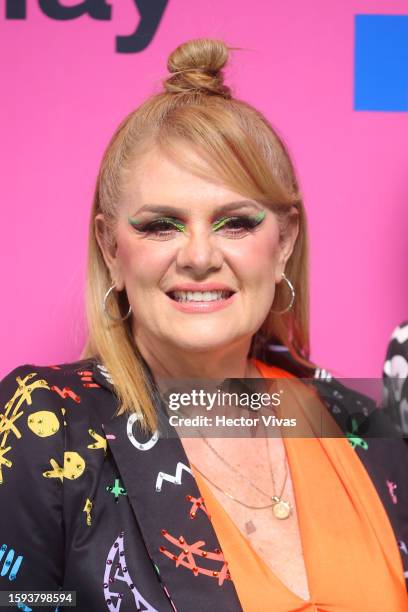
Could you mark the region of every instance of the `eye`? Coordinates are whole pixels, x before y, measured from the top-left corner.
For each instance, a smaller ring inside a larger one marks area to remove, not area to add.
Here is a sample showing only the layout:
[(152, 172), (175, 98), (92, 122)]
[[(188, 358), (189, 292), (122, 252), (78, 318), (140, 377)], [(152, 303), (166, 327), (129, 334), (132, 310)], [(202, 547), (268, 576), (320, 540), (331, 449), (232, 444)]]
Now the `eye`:
[(221, 230), (229, 236), (232, 237), (238, 236), (240, 237), (246, 234), (251, 231), (259, 224), (259, 220), (250, 217), (244, 216), (240, 217), (238, 216), (223, 219), (217, 222), (215, 231), (219, 232)]
[[(247, 216), (222, 217), (212, 224), (213, 231), (218, 233), (220, 232), (230, 238), (239, 238), (243, 237), (254, 230), (262, 221), (264, 217), (264, 213), (258, 213), (257, 215)], [(136, 221), (129, 219), (130, 223), (136, 231), (152, 237), (158, 239), (164, 240), (173, 238), (176, 232), (186, 232), (186, 225), (181, 221), (175, 218), (167, 217), (162, 217), (141, 225)]]
[(164, 219), (157, 219), (141, 226), (141, 227), (134, 226), (137, 231), (162, 239), (171, 238), (175, 231), (184, 231), (184, 225), (180, 222), (176, 220), (162, 218)]

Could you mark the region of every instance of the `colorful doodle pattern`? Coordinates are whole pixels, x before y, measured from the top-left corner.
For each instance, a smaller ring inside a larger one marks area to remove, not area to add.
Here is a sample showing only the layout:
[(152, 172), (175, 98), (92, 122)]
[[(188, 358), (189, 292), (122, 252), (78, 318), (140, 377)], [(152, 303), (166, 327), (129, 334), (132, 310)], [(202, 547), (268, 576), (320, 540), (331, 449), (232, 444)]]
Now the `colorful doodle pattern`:
[(83, 511), (86, 515), (86, 524), (89, 526), (93, 525), (92, 524), (92, 520), (91, 513), (93, 505), (92, 501), (88, 498), (87, 497)]
[(119, 612), (124, 596), (123, 591), (114, 590), (115, 584), (124, 583), (128, 588), (132, 594), (135, 602), (136, 610), (143, 610), (146, 612), (158, 612), (142, 595), (135, 585), (129, 573), (126, 560), (124, 546), (124, 532), (122, 531), (118, 536), (109, 551), (106, 562), (103, 585), (105, 599), (109, 612)]
[(109, 492), (113, 494), (115, 502), (118, 503), (120, 495), (126, 496), (127, 494), (126, 490), (125, 489), (120, 483), (120, 479), (116, 477), (114, 484), (111, 486), (107, 486), (106, 489)]
[(58, 419), (54, 413), (50, 411), (38, 411), (33, 413), (28, 417), (27, 422), (29, 429), (36, 435), (40, 437), (47, 437), (53, 435), (58, 432), (60, 425)]
[(174, 476), (165, 472), (161, 471), (158, 474), (156, 482), (156, 491), (161, 493), (162, 488), (162, 484), (164, 480), (175, 484), (181, 485), (182, 481), (182, 476), (183, 470), (191, 474), (193, 473), (190, 468), (182, 462), (177, 462), (176, 472)]
[(59, 478), (62, 482), (64, 478), (72, 480), (78, 479), (83, 473), (85, 469), (85, 461), (76, 451), (64, 452), (64, 462), (63, 467), (59, 466), (56, 460), (52, 458), (50, 460), (52, 470), (48, 470), (43, 473), (44, 478)]
[(17, 389), (5, 406), (5, 413), (0, 415), (0, 484), (4, 483), (3, 467), (12, 468), (12, 461), (5, 456), (12, 450), (11, 442), (7, 447), (8, 438), (12, 435), (17, 439), (21, 439), (21, 433), (16, 424), (16, 423), (23, 415), (24, 411), (20, 409), (25, 404), (32, 406), (32, 395), (35, 390), (40, 389), (51, 389), (46, 381), (42, 379), (31, 381), (38, 374), (34, 373), (30, 373), (23, 378), (16, 376)]
[[(22, 555), (16, 555), (15, 551), (10, 547), (7, 553), (7, 545), (3, 544), (0, 548), (0, 567), (1, 565), (0, 575), (1, 577), (8, 576), (8, 579), (11, 581), (15, 580), (20, 569), (23, 559)], [(5, 555), (4, 561), (2, 560)]]
[[(159, 549), (163, 554), (175, 562), (176, 567), (183, 566), (190, 570), (195, 575), (202, 574), (217, 579), (219, 585), (221, 586), (225, 580), (231, 579), (228, 569), (228, 564), (221, 550), (217, 548), (213, 551), (204, 550), (205, 542), (201, 540), (189, 544), (182, 535), (177, 538), (168, 533), (164, 528), (160, 531), (164, 537), (177, 548), (181, 551), (177, 554), (169, 550), (162, 544)], [(222, 567), (207, 568), (199, 565), (195, 556), (209, 560), (222, 563)]]
[(134, 424), (142, 418), (138, 413), (134, 413), (129, 416), (127, 423), (127, 434), (128, 438), (132, 445), (139, 450), (143, 451), (147, 451), (151, 449), (157, 442), (159, 438), (159, 432), (156, 430), (148, 441), (143, 443), (139, 442), (136, 438), (134, 434)]

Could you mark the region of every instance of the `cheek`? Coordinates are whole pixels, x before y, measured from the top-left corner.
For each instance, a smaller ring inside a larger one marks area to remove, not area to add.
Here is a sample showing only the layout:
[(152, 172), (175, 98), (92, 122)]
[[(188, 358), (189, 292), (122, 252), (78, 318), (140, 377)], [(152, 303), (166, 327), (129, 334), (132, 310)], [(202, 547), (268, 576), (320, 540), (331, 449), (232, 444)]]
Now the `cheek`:
[(279, 237), (278, 232), (271, 231), (262, 235), (260, 234), (253, 236), (251, 240), (236, 241), (229, 249), (230, 258), (239, 266), (241, 272), (249, 279), (258, 280), (266, 275), (270, 278), (279, 253)]
[(132, 241), (127, 238), (120, 240), (118, 240), (117, 253), (117, 259), (122, 272), (126, 278), (131, 272), (138, 267), (138, 261), (140, 261), (140, 256), (137, 249)]
[(148, 285), (158, 279), (169, 264), (171, 257), (169, 253), (169, 249), (159, 248), (163, 245), (156, 245), (151, 241), (144, 241), (140, 240), (136, 241), (131, 237), (127, 237), (118, 243), (117, 255), (125, 280), (131, 283), (137, 280), (143, 285)]

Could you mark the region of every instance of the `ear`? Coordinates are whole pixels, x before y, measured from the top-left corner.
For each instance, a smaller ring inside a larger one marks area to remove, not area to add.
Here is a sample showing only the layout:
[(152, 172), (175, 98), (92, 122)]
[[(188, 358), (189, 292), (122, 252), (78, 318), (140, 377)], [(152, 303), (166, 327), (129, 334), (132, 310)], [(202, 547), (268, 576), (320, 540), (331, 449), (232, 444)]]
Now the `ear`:
[(122, 277), (118, 259), (117, 256), (117, 245), (112, 233), (112, 231), (106, 219), (104, 214), (100, 213), (94, 217), (94, 230), (96, 239), (102, 253), (105, 263), (109, 270), (111, 277), (117, 291), (122, 291), (125, 285)]
[(275, 283), (280, 283), (282, 279), (282, 275), (285, 270), (286, 264), (292, 253), (295, 245), (299, 230), (299, 224), (298, 222), (299, 214), (296, 208), (292, 206), (292, 211), (289, 215), (289, 217), (285, 223), (285, 227), (284, 234), (281, 236), (278, 251), (277, 263), (275, 267)]

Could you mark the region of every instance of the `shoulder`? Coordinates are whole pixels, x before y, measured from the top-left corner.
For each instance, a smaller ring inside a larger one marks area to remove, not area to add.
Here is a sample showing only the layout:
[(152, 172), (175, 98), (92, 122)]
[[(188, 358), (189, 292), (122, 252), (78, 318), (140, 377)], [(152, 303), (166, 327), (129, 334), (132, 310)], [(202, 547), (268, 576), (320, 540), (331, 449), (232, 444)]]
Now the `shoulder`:
[(87, 369), (90, 365), (89, 361), (78, 361), (76, 362), (52, 365), (23, 364), (16, 367), (8, 373), (0, 382), (0, 400), (2, 408), (2, 413), (0, 413), (1, 431), (18, 438), (22, 437), (19, 429), (25, 425), (40, 437), (47, 437), (59, 429), (59, 421), (63, 421), (65, 410), (64, 406), (70, 402), (81, 403), (80, 388), (84, 381), (90, 379), (91, 370)]
[(32, 406), (35, 400), (49, 404), (59, 404), (61, 400), (70, 399), (79, 403), (81, 398), (77, 391), (85, 377), (83, 373), (86, 369), (88, 362), (78, 362), (55, 365), (46, 365), (26, 364), (17, 366), (7, 374), (0, 382), (0, 391), (4, 405), (16, 402), (20, 405)]
[[(74, 424), (79, 421), (92, 427), (92, 422), (99, 422), (105, 413), (111, 415), (116, 405), (116, 401), (112, 385), (109, 381), (103, 367), (95, 357), (83, 360), (49, 365), (26, 364), (18, 366), (9, 372), (0, 382), (0, 405), (5, 407), (0, 414), (0, 431), (6, 427), (11, 427), (10, 419), (17, 420), (17, 414), (26, 422), (30, 415), (38, 415), (38, 420), (44, 423), (44, 419), (55, 424), (55, 419), (61, 420), (66, 425)], [(32, 418), (28, 425), (33, 424)]]
[[(379, 406), (376, 397), (378, 390), (376, 380), (338, 379), (328, 370), (320, 366), (306, 368), (298, 364), (287, 348), (281, 345), (270, 343), (263, 347), (262, 355), (259, 359), (263, 362), (266, 369), (280, 371), (298, 379), (314, 389), (325, 406), (346, 436), (354, 445), (360, 442), (364, 446), (363, 438), (378, 438), (391, 440), (392, 453), (405, 459), (407, 454), (406, 446), (388, 413)], [(391, 350), (396, 351), (405, 341), (407, 361), (408, 359), (408, 322), (398, 327), (394, 332), (392, 338)], [(408, 370), (404, 381), (408, 389)], [(404, 360), (407, 366), (408, 362)]]
[(49, 378), (53, 380), (61, 380), (68, 377), (75, 378), (79, 375), (79, 372), (86, 370), (92, 370), (93, 366), (97, 362), (96, 357), (72, 362), (66, 362), (58, 364), (43, 365), (28, 363), (16, 366), (16, 367), (8, 372), (2, 379), (0, 384), (4, 385), (18, 378), (30, 376), (29, 380), (30, 380), (39, 374), (42, 378)]
[(112, 389), (112, 382), (105, 368), (95, 356), (87, 359), (48, 365), (28, 364), (19, 365), (5, 375), (0, 381), (1, 389), (16, 387), (21, 391), (39, 389), (57, 392), (61, 390), (60, 396), (69, 397), (79, 402), (80, 398), (76, 396), (74, 390), (87, 390), (102, 387)]
[[(103, 425), (114, 413), (117, 406), (116, 398), (101, 374), (99, 382), (95, 373), (98, 363), (95, 359), (52, 365), (23, 364), (13, 369), (0, 381), (0, 484), (7, 481), (19, 489), (18, 483), (28, 482), (29, 474), (39, 484), (44, 484), (46, 478), (58, 483), (61, 478), (77, 479), (88, 464), (98, 471), (107, 447)], [(89, 453), (94, 460), (96, 453), (98, 461), (87, 461)], [(99, 449), (104, 451), (101, 457), (94, 451)]]

